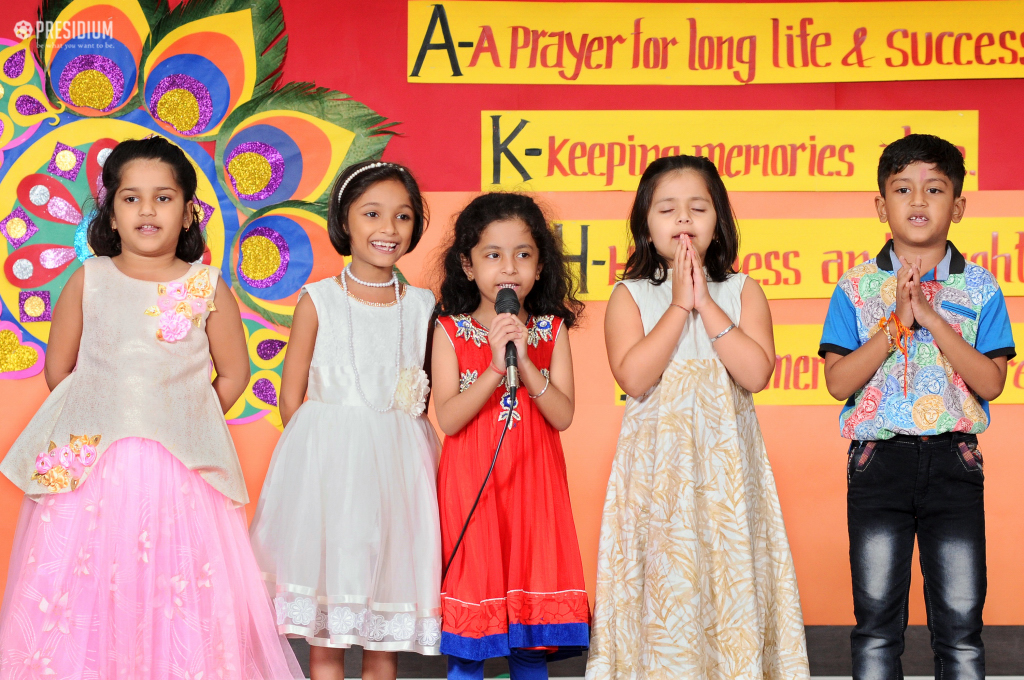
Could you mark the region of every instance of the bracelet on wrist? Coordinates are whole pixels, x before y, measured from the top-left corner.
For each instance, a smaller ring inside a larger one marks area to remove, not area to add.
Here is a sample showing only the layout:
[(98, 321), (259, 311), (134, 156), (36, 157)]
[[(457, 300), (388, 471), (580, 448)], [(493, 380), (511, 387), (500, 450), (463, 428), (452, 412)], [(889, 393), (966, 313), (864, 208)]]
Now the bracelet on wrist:
[(505, 377), (505, 372), (501, 370), (498, 369), (492, 362), (489, 366), (492, 371), (503, 377)]
[(718, 334), (712, 338), (710, 340), (712, 344), (736, 328), (735, 324), (730, 323), (725, 329)]
[(545, 385), (543, 389), (536, 395), (527, 393), (531, 399), (536, 399), (544, 395), (548, 389), (550, 385), (550, 377), (547, 375), (545, 375)]

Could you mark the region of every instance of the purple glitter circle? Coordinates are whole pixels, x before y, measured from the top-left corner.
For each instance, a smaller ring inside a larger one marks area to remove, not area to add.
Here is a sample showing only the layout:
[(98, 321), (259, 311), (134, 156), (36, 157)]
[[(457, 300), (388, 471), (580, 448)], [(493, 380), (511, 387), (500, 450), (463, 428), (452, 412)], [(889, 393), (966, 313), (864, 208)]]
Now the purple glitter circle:
[(110, 81), (113, 91), (113, 97), (110, 104), (100, 111), (107, 112), (117, 107), (123, 96), (124, 90), (124, 75), (120, 68), (111, 60), (100, 55), (80, 55), (69, 62), (62, 71), (59, 80), (59, 92), (62, 100), (72, 105), (77, 106), (70, 98), (70, 86), (75, 76), (86, 70), (94, 70), (104, 75)]
[(202, 217), (199, 225), (201, 230), (205, 230), (206, 227), (212, 216), (215, 211), (215, 208), (197, 197), (194, 200), (201, 209)]
[[(48, 291), (41, 290), (19, 291), (19, 311), (20, 321), (24, 323), (40, 321), (51, 321), (51, 316), (52, 312), (50, 294)], [(33, 297), (38, 297), (44, 302), (44, 311), (40, 316), (34, 317), (26, 313), (24, 307), (25, 303)]]
[(233, 149), (224, 160), (225, 171), (230, 166), (230, 162), (237, 156), (243, 153), (255, 153), (263, 157), (269, 164), (271, 168), (271, 176), (266, 186), (258, 192), (251, 194), (242, 194), (237, 188), (234, 177), (228, 171), (227, 173), (231, 180), (232, 186), (239, 197), (246, 200), (259, 201), (268, 198), (275, 192), (282, 182), (285, 168), (285, 163), (283, 157), (277, 149), (263, 142), (252, 141), (240, 144)]
[[(86, 154), (80, 150), (57, 141), (54, 151), (47, 169), (51, 175), (62, 177), (71, 181), (75, 181), (85, 161)], [(75, 164), (70, 170), (62, 170), (57, 164), (57, 156), (63, 151), (69, 151), (75, 156), (76, 160)]]
[(3, 66), (3, 70), (4, 74), (7, 78), (12, 80), (22, 75), (26, 60), (26, 51), (23, 49), (8, 57)]
[(47, 111), (46, 107), (38, 100), (28, 95), (20, 95), (15, 102), (15, 108), (18, 113), (23, 116), (32, 116), (41, 114)]
[(277, 406), (277, 397), (275, 388), (269, 379), (265, 378), (259, 378), (253, 385), (252, 391), (256, 397), (265, 403), (275, 406)]
[(185, 74), (172, 74), (162, 79), (155, 88), (149, 102), (149, 109), (152, 116), (173, 127), (170, 123), (159, 118), (157, 111), (159, 101), (168, 92), (175, 89), (182, 89), (191, 93), (197, 100), (199, 111), (199, 118), (197, 124), (189, 130), (177, 131), (183, 135), (193, 135), (201, 133), (210, 121), (213, 110), (211, 97), (205, 86), (199, 81)]
[[(255, 288), (269, 288), (282, 279), (287, 271), (290, 256), (290, 252), (286, 241), (278, 232), (267, 227), (255, 227), (249, 231), (239, 244), (239, 261), (237, 269), (239, 276), (249, 285)], [(266, 279), (254, 280), (245, 275), (242, 269), (242, 254), (241, 245), (252, 236), (262, 236), (271, 241), (278, 249), (281, 260), (277, 270)]]
[(285, 341), (274, 339), (267, 339), (258, 343), (256, 350), (257, 354), (262, 360), (267, 361), (275, 357), (284, 347), (287, 343)]

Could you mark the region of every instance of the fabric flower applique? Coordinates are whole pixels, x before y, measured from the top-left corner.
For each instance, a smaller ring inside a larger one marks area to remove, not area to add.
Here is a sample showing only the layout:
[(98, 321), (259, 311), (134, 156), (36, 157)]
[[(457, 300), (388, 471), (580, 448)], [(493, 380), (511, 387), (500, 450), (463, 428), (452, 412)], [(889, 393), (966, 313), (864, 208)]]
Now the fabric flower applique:
[(512, 398), (507, 392), (501, 397), (498, 421), (502, 422), (509, 418), (509, 414), (511, 414), (511, 421), (508, 426), (510, 430), (515, 427), (516, 422), (521, 420), (521, 416), (517, 409), (518, 401), (513, 406)]
[(159, 326), (156, 333), (159, 340), (171, 343), (184, 339), (192, 326), (199, 328), (204, 313), (217, 311), (212, 298), (214, 291), (208, 270), (204, 269), (182, 282), (175, 282), (157, 285), (158, 303), (145, 311), (146, 315), (157, 317)]
[(550, 315), (533, 317), (532, 321), (527, 330), (527, 345), (537, 347), (540, 341), (549, 341), (552, 339), (553, 321), (554, 317)]
[(69, 487), (72, 491), (76, 489), (87, 469), (94, 465), (98, 457), (97, 447), (102, 435), (71, 435), (69, 444), (59, 447), (51, 440), (48, 450), (37, 455), (32, 479), (46, 488), (50, 493), (58, 493)]
[(422, 415), (426, 407), (426, 398), (429, 391), (429, 379), (425, 371), (417, 366), (401, 370), (395, 393), (395, 405), (401, 410), (414, 417)]
[(479, 377), (479, 372), (468, 369), (460, 374), (460, 393), (465, 392)]

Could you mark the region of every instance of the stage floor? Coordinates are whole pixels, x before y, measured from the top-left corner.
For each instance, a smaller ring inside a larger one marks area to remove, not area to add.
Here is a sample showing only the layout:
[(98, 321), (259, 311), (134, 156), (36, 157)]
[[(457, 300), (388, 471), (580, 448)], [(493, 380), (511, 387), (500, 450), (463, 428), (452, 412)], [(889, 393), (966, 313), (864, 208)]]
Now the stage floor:
[[(848, 626), (808, 626), (806, 630), (810, 665), (812, 676), (824, 680), (846, 680), (850, 678), (851, 669)], [(1003, 680), (1024, 680), (1024, 626), (990, 626), (985, 628), (983, 636), (986, 649), (986, 676)], [(929, 643), (929, 634), (926, 626), (909, 626), (906, 635), (906, 648), (902, 658), (906, 680), (926, 680), (933, 677), (933, 658)], [(446, 674), (446, 657), (427, 657), (409, 653), (400, 653), (398, 678), (443, 679)], [(550, 677), (583, 679), (587, 657), (582, 656), (549, 664)], [(346, 677), (360, 678), (362, 649), (355, 647), (346, 654)], [(508, 677), (508, 666), (504, 659), (490, 659), (485, 664), (485, 678)], [(303, 668), (308, 671), (308, 645), (302, 640), (293, 640), (292, 644)]]

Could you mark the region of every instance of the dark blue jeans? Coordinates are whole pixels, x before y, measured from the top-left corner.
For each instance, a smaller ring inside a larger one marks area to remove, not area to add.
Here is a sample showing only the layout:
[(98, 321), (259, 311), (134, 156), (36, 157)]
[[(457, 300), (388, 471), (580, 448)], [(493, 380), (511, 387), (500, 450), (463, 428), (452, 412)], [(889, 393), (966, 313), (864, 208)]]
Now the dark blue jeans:
[(935, 677), (942, 680), (983, 679), (982, 611), (987, 590), (982, 460), (975, 435), (953, 434), (850, 443), (848, 467), (848, 524), (856, 626), (851, 636), (854, 680), (891, 680), (903, 678), (901, 660), (907, 623), (912, 556), (916, 534), (919, 547), (929, 631), (935, 659)]

